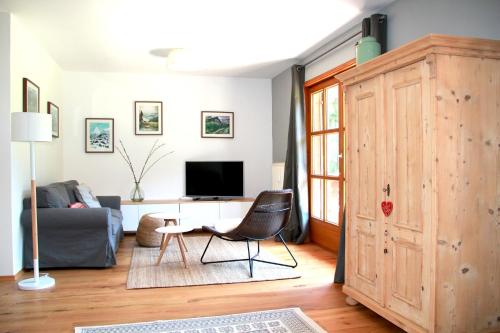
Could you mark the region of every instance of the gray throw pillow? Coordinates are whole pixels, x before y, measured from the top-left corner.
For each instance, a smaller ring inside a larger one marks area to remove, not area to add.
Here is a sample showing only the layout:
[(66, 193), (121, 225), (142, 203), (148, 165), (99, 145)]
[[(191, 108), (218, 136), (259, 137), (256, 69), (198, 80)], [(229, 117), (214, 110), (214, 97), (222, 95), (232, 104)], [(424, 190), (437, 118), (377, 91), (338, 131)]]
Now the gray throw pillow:
[(84, 204), (89, 208), (101, 208), (101, 206), (99, 202), (96, 197), (92, 194), (91, 189), (87, 186), (83, 184), (81, 185), (77, 185), (75, 189), (75, 194), (78, 201)]
[(70, 203), (74, 203), (78, 201), (76, 197), (75, 190), (76, 186), (80, 185), (79, 184), (78, 181), (74, 180), (64, 181), (63, 183), (67, 192), (70, 202)]
[(65, 201), (61, 196), (58, 190), (54, 187), (47, 186), (43, 187), (37, 188), (37, 207), (42, 208), (66, 208)]
[(37, 187), (37, 207), (42, 208), (67, 208), (70, 203), (70, 199), (63, 183), (54, 183), (46, 186)]

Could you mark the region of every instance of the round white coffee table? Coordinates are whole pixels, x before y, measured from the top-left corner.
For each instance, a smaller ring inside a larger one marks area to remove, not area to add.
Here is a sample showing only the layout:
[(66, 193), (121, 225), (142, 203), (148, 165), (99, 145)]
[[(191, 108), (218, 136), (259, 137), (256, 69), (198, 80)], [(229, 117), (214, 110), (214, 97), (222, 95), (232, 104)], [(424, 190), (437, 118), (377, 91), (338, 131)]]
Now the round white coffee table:
[(157, 261), (156, 265), (159, 265), (169, 242), (172, 237), (176, 238), (181, 254), (185, 269), (187, 267), (186, 252), (188, 251), (182, 233), (184, 232), (188, 232), (193, 230), (193, 228), (189, 226), (174, 225), (172, 226), (167, 226), (158, 228), (154, 231), (163, 234), (162, 241), (160, 247), (160, 254)]

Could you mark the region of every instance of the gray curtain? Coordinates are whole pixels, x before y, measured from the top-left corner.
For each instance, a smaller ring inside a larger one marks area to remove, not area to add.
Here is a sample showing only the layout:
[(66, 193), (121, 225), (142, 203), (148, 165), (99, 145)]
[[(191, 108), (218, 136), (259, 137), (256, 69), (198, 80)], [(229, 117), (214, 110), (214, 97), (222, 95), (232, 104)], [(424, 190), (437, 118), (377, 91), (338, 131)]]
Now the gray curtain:
[(283, 189), (293, 189), (294, 199), (294, 203), (289, 224), (282, 234), (286, 241), (291, 241), (297, 243), (302, 243), (307, 239), (309, 228), (308, 188), (307, 179), (307, 157), (305, 115), (304, 98), (304, 87), (305, 69), (303, 66), (295, 65), (291, 67), (292, 75), (292, 80), (291, 103), (288, 138), (284, 177)]
[(341, 227), (340, 239), (338, 252), (337, 259), (336, 268), (334, 278), (334, 283), (344, 284), (345, 275), (345, 236), (346, 216), (346, 212), (344, 208), (343, 213), (343, 219)]

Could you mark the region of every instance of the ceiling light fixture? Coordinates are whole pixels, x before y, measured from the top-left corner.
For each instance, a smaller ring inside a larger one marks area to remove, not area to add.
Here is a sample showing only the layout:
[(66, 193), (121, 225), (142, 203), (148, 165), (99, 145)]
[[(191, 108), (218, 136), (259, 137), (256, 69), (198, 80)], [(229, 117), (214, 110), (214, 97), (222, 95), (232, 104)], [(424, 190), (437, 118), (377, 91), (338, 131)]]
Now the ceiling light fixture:
[(166, 59), (166, 64), (169, 69), (174, 69), (178, 65), (182, 63), (184, 57), (185, 58), (188, 53), (185, 49), (181, 48), (158, 48), (150, 51), (149, 53), (154, 56), (159, 57)]

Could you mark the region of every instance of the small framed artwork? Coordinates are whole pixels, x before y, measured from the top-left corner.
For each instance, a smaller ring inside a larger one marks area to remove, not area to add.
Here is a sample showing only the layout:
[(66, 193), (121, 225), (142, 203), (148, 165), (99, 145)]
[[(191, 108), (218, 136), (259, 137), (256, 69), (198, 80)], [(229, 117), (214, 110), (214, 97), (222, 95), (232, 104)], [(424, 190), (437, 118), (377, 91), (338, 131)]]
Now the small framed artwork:
[(201, 138), (234, 138), (234, 112), (223, 112), (201, 111)]
[(26, 78), (23, 78), (23, 112), (39, 112), (40, 90), (38, 86), (30, 80)]
[(163, 135), (163, 106), (161, 101), (135, 101), (135, 135)]
[(85, 149), (86, 153), (114, 153), (114, 118), (85, 118)]
[(54, 104), (51, 102), (47, 102), (47, 113), (52, 115), (52, 137), (57, 138), (59, 138), (59, 107)]

